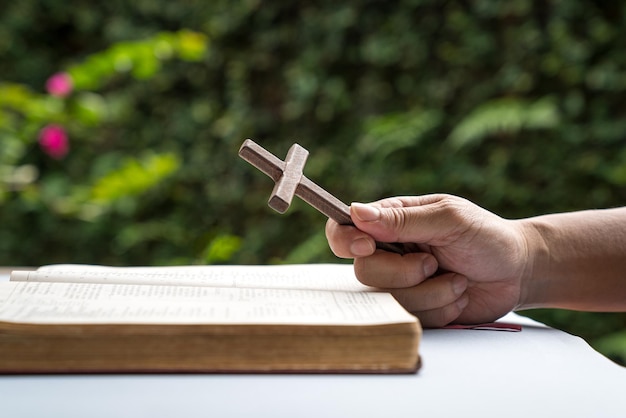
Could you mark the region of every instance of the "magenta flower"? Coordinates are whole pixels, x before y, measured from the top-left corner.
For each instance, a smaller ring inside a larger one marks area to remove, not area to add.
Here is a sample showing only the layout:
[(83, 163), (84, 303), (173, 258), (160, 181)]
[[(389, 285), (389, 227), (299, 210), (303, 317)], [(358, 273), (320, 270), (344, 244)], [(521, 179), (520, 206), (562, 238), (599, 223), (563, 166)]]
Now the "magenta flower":
[(47, 79), (46, 84), (46, 89), (49, 94), (60, 97), (64, 97), (70, 94), (73, 88), (73, 83), (71, 77), (68, 73), (63, 72), (59, 72), (54, 74)]
[(51, 124), (42, 128), (39, 134), (39, 144), (43, 151), (51, 157), (57, 159), (62, 159), (69, 151), (69, 143), (67, 133), (62, 126)]

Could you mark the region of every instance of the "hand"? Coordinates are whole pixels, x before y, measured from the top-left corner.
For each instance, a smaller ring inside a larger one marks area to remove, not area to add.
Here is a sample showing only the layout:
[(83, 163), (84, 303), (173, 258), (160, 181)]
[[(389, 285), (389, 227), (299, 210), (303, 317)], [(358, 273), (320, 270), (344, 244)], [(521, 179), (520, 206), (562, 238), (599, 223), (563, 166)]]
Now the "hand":
[[(519, 302), (523, 280), (527, 272), (528, 252), (522, 228), (514, 221), (503, 219), (459, 197), (447, 195), (428, 195), (416, 197), (399, 197), (386, 199), (367, 205), (354, 203), (351, 207), (351, 216), (355, 226), (341, 226), (330, 219), (326, 225), (326, 234), (332, 251), (341, 258), (354, 258), (355, 275), (364, 284), (389, 290), (406, 309), (418, 316), (425, 327), (438, 327), (452, 322), (469, 324), (493, 321), (515, 308)], [(411, 243), (415, 251), (404, 255), (376, 250), (374, 241)]]

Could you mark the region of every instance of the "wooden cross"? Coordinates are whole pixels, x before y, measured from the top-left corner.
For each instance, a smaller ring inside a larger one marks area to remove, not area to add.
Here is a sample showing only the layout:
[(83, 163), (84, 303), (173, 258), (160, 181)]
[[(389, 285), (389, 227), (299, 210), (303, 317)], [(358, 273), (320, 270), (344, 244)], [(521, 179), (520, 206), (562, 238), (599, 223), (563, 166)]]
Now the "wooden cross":
[[(331, 194), (304, 176), (303, 171), (309, 152), (298, 144), (291, 145), (284, 162), (248, 138), (242, 145), (239, 151), (239, 156), (270, 177), (276, 183), (267, 205), (280, 213), (285, 213), (292, 201), (294, 195), (296, 195), (325, 215), (342, 225), (354, 225), (351, 218), (349, 207)], [(402, 244), (377, 242), (377, 248), (400, 254), (408, 252)]]

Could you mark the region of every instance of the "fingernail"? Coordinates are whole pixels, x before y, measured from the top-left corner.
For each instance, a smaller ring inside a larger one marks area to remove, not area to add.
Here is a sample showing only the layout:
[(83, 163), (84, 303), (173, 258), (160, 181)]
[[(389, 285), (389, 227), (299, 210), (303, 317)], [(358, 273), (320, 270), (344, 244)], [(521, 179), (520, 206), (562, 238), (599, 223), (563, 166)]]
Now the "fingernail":
[(435, 258), (431, 257), (429, 257), (424, 260), (423, 264), (423, 268), (425, 276), (425, 277), (429, 277), (433, 275), (436, 271), (438, 267), (438, 264)]
[(350, 249), (351, 253), (355, 256), (368, 256), (374, 253), (375, 249), (376, 249), (375, 245), (372, 241), (365, 238), (361, 238), (352, 242)]
[(380, 217), (380, 210), (373, 206), (365, 204), (355, 202), (351, 204), (351, 214), (357, 218), (361, 221), (368, 222), (372, 222), (377, 221)]
[(467, 281), (464, 276), (456, 275), (453, 280), (452, 283), (453, 288), (453, 292), (458, 296), (465, 292), (467, 285)]

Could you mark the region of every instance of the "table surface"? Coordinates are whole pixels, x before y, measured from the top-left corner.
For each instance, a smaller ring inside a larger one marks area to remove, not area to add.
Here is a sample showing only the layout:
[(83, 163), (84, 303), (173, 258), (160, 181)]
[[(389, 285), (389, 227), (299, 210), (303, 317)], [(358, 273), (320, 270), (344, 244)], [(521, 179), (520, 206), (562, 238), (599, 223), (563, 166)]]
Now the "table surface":
[[(452, 416), (473, 417), (626, 417), (626, 404), (623, 400), (626, 386), (626, 369), (600, 355), (581, 339), (514, 314), (508, 314), (502, 321), (523, 324), (522, 332), (436, 329), (425, 330), (420, 350), (423, 361), (423, 368), (415, 375), (90, 375), (0, 376), (0, 409), (2, 417), (91, 417), (186, 417), (370, 417), (448, 417)], [(8, 275), (0, 275), (0, 280), (8, 280)]]

